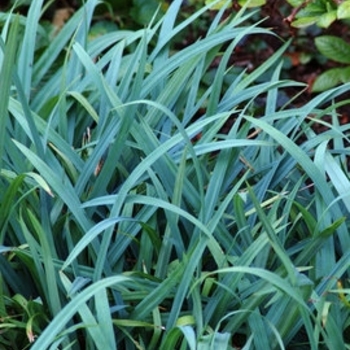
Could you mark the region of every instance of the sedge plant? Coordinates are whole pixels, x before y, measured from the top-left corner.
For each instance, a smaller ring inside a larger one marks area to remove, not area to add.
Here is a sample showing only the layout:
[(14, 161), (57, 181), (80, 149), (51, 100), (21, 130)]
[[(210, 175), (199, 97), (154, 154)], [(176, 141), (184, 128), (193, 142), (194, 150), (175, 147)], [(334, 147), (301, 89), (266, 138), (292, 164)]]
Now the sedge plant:
[[(174, 44), (178, 35), (210, 9), (210, 4), (178, 23), (181, 1), (175, 0), (162, 18), (137, 31), (121, 30), (90, 38), (89, 32), (98, 0), (88, 0), (52, 38), (40, 25), (43, 1), (33, 2), (26, 17), (6, 13), (3, 17), (0, 45), (1, 88), (0, 95), (0, 263), (0, 346), (5, 349), (227, 349), (347, 349), (349, 324), (348, 275), (350, 242), (347, 219), (349, 210), (348, 127), (337, 124), (337, 107), (349, 101), (333, 102), (350, 87), (346, 85), (323, 93), (301, 107), (280, 104), (280, 95), (286, 87), (302, 88), (301, 84), (280, 79), (281, 59), (288, 42), (256, 70), (237, 70), (232, 62), (236, 46), (248, 35), (272, 34), (258, 25), (245, 25), (251, 14), (244, 9), (225, 19), (224, 8), (215, 13), (205, 36), (181, 50), (175, 50)], [(324, 123), (325, 131), (316, 135), (312, 128), (315, 123)], [(331, 116), (332, 123), (323, 122), (323, 116)]]

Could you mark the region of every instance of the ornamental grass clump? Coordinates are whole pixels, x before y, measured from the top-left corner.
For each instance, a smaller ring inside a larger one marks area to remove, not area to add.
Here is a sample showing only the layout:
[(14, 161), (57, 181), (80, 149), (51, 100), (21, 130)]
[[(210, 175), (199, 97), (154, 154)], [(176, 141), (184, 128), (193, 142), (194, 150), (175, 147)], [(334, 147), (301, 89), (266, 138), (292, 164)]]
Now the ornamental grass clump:
[[(211, 8), (206, 6), (179, 24), (176, 20), (182, 1), (174, 0), (163, 18), (138, 31), (117, 31), (90, 38), (89, 31), (98, 0), (89, 0), (65, 25), (60, 32), (50, 38), (40, 24), (43, 1), (33, 2), (25, 18), (8, 12), (2, 16), (0, 91), (0, 279), (0, 345), (5, 349), (196, 349), (347, 349), (349, 324), (348, 271), (350, 259), (349, 225), (348, 126), (337, 123), (337, 108), (348, 101), (333, 102), (349, 89), (349, 85), (326, 91), (301, 107), (279, 103), (285, 88), (302, 88), (301, 84), (280, 79), (281, 59), (288, 42), (255, 71), (237, 70), (232, 62), (236, 46), (248, 35), (273, 34), (257, 25), (244, 25), (251, 14), (243, 10), (224, 19), (224, 8), (215, 14), (205, 36), (176, 52), (173, 45), (177, 36)], [(316, 134), (312, 126), (319, 123), (325, 125), (324, 132)], [(330, 115), (331, 124), (322, 120)]]

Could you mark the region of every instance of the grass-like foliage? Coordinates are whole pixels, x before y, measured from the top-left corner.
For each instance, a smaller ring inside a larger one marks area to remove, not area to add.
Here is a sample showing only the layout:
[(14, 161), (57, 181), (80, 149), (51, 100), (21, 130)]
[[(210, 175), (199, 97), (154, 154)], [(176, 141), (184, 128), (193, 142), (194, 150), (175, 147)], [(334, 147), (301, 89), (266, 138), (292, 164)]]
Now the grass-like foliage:
[[(204, 8), (181, 23), (176, 21), (182, 0), (173, 1), (164, 17), (139, 31), (118, 31), (90, 38), (89, 29), (98, 0), (89, 0), (65, 25), (61, 31), (50, 36), (40, 25), (43, 1), (33, 1), (26, 18), (10, 13), (2, 14), (0, 56), (0, 349), (7, 349), (183, 349), (349, 349), (349, 307), (348, 270), (350, 262), (350, 242), (348, 218), (350, 207), (350, 184), (347, 167), (349, 126), (338, 126), (334, 99), (349, 89), (349, 85), (325, 92), (298, 109), (290, 103), (282, 105), (283, 89), (298, 84), (280, 79), (281, 58), (288, 42), (259, 68), (253, 71), (238, 71), (234, 66), (234, 51), (247, 35), (268, 35), (268, 30), (243, 24), (250, 15), (243, 11), (223, 20), (224, 8), (216, 14), (206, 35), (181, 50), (176, 50), (173, 44), (181, 31), (186, 31), (209, 8)], [(323, 122), (325, 132), (316, 135), (311, 126)], [(330, 125), (321, 119), (330, 115)]]

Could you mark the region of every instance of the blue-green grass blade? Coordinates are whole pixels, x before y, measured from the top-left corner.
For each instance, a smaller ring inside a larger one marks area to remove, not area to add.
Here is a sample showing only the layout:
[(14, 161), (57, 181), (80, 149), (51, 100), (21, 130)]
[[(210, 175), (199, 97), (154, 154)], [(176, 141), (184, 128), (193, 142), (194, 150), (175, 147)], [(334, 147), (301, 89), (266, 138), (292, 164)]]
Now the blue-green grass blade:
[[(69, 303), (65, 305), (50, 323), (40, 336), (36, 340), (32, 347), (32, 350), (38, 350), (47, 349), (56, 339), (64, 329), (68, 323), (72, 318), (78, 312), (82, 306), (86, 305), (87, 301), (93, 297), (101, 290), (115, 286), (129, 280), (129, 278), (122, 276), (114, 276), (112, 277), (108, 277), (97, 282), (91, 285), (82, 291), (72, 299)], [(96, 339), (95, 342), (101, 341), (104, 339)]]
[(197, 349), (196, 344), (196, 335), (193, 328), (190, 326), (179, 326), (179, 328), (183, 334), (187, 342), (187, 344), (190, 350), (195, 350)]
[(343, 195), (345, 194), (349, 194), (350, 188), (350, 182), (348, 178), (345, 174), (338, 162), (334, 158), (331, 154), (327, 151), (324, 156), (324, 166), (327, 173), (332, 183), (336, 190), (337, 190), (338, 194), (342, 196), (342, 200), (349, 213), (350, 211), (350, 197)]
[(54, 315), (61, 310), (61, 305), (58, 288), (58, 283), (57, 279), (58, 275), (53, 262), (53, 258), (57, 258), (57, 254), (55, 250), (55, 246), (48, 236), (50, 232), (45, 231), (43, 226), (39, 222), (36, 217), (34, 213), (27, 209), (26, 214), (31, 225), (39, 239), (40, 247), (40, 253), (42, 257), (43, 261), (43, 265), (45, 273), (45, 279), (42, 275), (43, 280), (41, 281), (43, 286), (47, 283), (47, 296), (52, 314)]
[(4, 244), (4, 239), (6, 234), (7, 226), (9, 220), (9, 216), (14, 209), (15, 205), (15, 200), (21, 186), (25, 179), (25, 175), (18, 175), (11, 181), (7, 188), (4, 189), (4, 193), (1, 197), (0, 208), (0, 245)]
[[(45, 271), (44, 267), (42, 263), (41, 254), (41, 249), (39, 244), (37, 240), (28, 228), (24, 218), (23, 213), (20, 213), (18, 220), (25, 239), (27, 244), (28, 244), (29, 252), (17, 248), (16, 253), (19, 258), (26, 267), (30, 272), (36, 288), (51, 307), (50, 302), (50, 298), (47, 284), (45, 280)], [(55, 307), (55, 300), (53, 305)]]
[(6, 132), (8, 120), (8, 107), (9, 103), (10, 91), (12, 83), (13, 74), (15, 71), (15, 67), (17, 48), (18, 42), (19, 20), (17, 16), (11, 26), (6, 44), (5, 46), (2, 41), (1, 47), (4, 52), (4, 56), (1, 67), (0, 76), (1, 85), (0, 94), (0, 170), (2, 167), (3, 161), (3, 157), (5, 149)]
[(130, 319), (136, 319), (140, 320), (153, 312), (151, 311), (163, 302), (169, 295), (178, 284), (180, 279), (183, 274), (183, 271), (185, 267), (183, 262), (180, 262), (169, 274), (157, 287), (153, 288), (145, 298), (143, 298), (130, 314)]
[(285, 279), (272, 272), (265, 269), (246, 266), (235, 266), (216, 270), (202, 278), (205, 278), (213, 273), (237, 273), (250, 274), (254, 275), (271, 284), (276, 288), (280, 290), (297, 302), (297, 304), (309, 311), (307, 304), (298, 291)]
[(83, 211), (81, 207), (80, 201), (68, 179), (64, 183), (59, 173), (56, 172), (51, 168), (41, 159), (33, 152), (23, 145), (14, 140), (13, 141), (16, 145), (26, 157), (39, 172), (53, 190), (55, 194), (59, 194), (59, 196), (68, 206), (83, 229), (87, 231), (90, 227), (90, 223), (87, 217)]
[[(278, 104), (278, 92), (279, 94), (278, 88), (273, 88), (275, 89), (270, 89), (267, 94), (266, 100), (265, 115), (268, 115), (266, 116), (272, 115), (276, 112)], [(280, 75), (283, 63), (282, 61), (281, 61), (276, 68), (272, 75), (271, 80), (271, 81), (276, 82), (280, 81), (279, 80)]]
[(255, 82), (258, 78), (270, 68), (277, 63), (281, 56), (285, 51), (288, 47), (290, 43), (288, 41), (282, 45), (272, 56), (261, 65), (257, 68), (240, 82), (238, 84), (233, 92), (233, 93), (237, 93), (238, 91), (243, 90), (248, 87), (251, 83)]
[(295, 268), (292, 261), (286, 253), (280, 241), (278, 236), (275, 231), (269, 219), (265, 214), (262, 209), (260, 204), (255, 195), (251, 187), (249, 185), (248, 190), (259, 219), (269, 238), (271, 247), (272, 247), (284, 266), (293, 285), (295, 282)]
[(43, 0), (37, 0), (39, 1), (32, 2), (28, 12), (27, 17), (24, 36), (23, 39), (21, 49), (18, 60), (18, 74), (21, 80), (25, 97), (29, 102), (30, 98), (32, 85), (31, 84), (34, 61), (34, 55), (36, 47), (36, 42), (37, 38), (35, 34), (38, 32), (38, 28), (41, 15), (41, 11), (43, 4)]
[(87, 112), (97, 124), (99, 121), (99, 117), (93, 106), (92, 106), (87, 98), (80, 93), (76, 91), (69, 91), (68, 94), (76, 99)]
[[(227, 41), (231, 40), (241, 33), (241, 28), (236, 28), (232, 29), (226, 28), (225, 29), (209, 36), (202, 40), (191, 45), (180, 52), (173, 55), (165, 62), (157, 67), (155, 67), (149, 76), (145, 79), (143, 93), (147, 96), (154, 86), (157, 86), (157, 81), (165, 79), (170, 74), (178, 68), (185, 64), (189, 60), (195, 57), (200, 57), (205, 53)], [(250, 34), (256, 34), (264, 32), (264, 30), (252, 28)]]
[(326, 203), (331, 203), (334, 197), (323, 175), (320, 171), (315, 165), (307, 154), (291, 140), (286, 136), (272, 126), (268, 124), (264, 121), (260, 119), (257, 119), (247, 116), (245, 118), (262, 129), (267, 133), (285, 149), (291, 156), (293, 158), (301, 165), (304, 170), (313, 181), (316, 187)]
[(73, 16), (63, 27), (62, 29), (58, 34), (52, 41), (49, 46), (34, 65), (33, 69), (33, 73), (32, 86), (37, 87), (44, 77), (48, 72), (57, 58), (64, 49), (66, 45), (72, 37), (74, 33), (81, 24), (84, 17), (87, 13), (91, 13), (95, 7), (98, 2), (97, 0), (88, 0), (83, 7), (80, 8)]
[[(119, 218), (108, 218), (102, 221), (95, 225), (89, 230), (87, 231), (81, 239), (74, 247), (65, 261), (61, 269), (63, 270), (67, 268), (73, 261), (97, 236), (110, 227), (114, 227), (117, 223), (122, 222), (127, 220), (130, 221), (135, 221), (131, 218), (127, 218), (121, 217)], [(103, 259), (107, 258), (104, 255)]]

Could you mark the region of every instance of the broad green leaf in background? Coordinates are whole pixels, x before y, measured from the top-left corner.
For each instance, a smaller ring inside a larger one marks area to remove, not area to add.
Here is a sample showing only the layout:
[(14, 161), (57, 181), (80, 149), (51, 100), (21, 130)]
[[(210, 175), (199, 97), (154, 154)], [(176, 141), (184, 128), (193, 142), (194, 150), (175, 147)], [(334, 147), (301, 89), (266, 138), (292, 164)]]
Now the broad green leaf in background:
[[(163, 7), (163, 5), (165, 9), (165, 2), (160, 0), (134, 0), (133, 5), (130, 11), (130, 15), (134, 18), (134, 20), (140, 24), (145, 25), (149, 24), (152, 18), (158, 9), (163, 10)], [(162, 2), (162, 6), (160, 6)], [(159, 17), (159, 12), (158, 15)]]
[(338, 19), (343, 19), (350, 18), (350, 1), (348, 0), (341, 2), (338, 7), (337, 11), (337, 15)]
[(342, 39), (338, 37), (329, 35), (321, 35), (323, 36), (318, 36), (315, 40), (316, 47), (320, 52), (322, 54), (328, 58), (337, 62), (350, 64), (350, 44), (347, 43)]
[(317, 19), (317, 17), (311, 16), (307, 16), (299, 18), (292, 22), (292, 25), (297, 28), (302, 28), (307, 27), (316, 23)]
[(266, 4), (267, 0), (238, 0), (239, 5), (242, 6), (253, 7), (258, 7), (262, 6)]
[(299, 28), (305, 27), (314, 24), (322, 28), (327, 28), (335, 21), (340, 19), (344, 19), (349, 17), (349, 1), (316, 0), (312, 1), (287, 0), (289, 4), (293, 7), (293, 13), (289, 16), (296, 19), (292, 21), (292, 26)]
[(220, 9), (228, 3), (228, 0), (205, 0), (205, 5), (209, 5), (213, 3), (215, 3), (215, 4), (211, 6), (211, 9), (215, 10), (219, 10)]
[(314, 82), (312, 86), (312, 91), (316, 92), (321, 91), (325, 91), (338, 85), (341, 83), (345, 83), (350, 81), (350, 67), (339, 67), (337, 68), (333, 68), (326, 71), (319, 75)]
[(334, 10), (325, 13), (318, 17), (316, 23), (319, 27), (324, 28), (328, 28), (337, 18), (337, 12), (338, 11)]
[(305, 0), (287, 0), (288, 3), (293, 7), (297, 7), (305, 3)]

